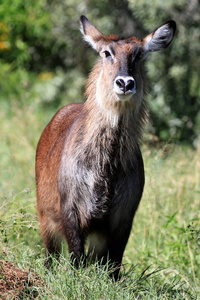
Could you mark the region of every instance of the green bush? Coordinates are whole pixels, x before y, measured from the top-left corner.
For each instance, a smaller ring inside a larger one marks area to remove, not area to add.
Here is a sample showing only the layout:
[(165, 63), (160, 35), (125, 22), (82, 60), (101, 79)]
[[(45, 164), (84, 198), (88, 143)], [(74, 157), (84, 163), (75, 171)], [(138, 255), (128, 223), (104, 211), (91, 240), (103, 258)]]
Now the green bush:
[[(151, 85), (150, 107), (151, 117), (149, 131), (161, 140), (173, 140), (178, 138), (183, 141), (190, 142), (197, 146), (200, 133), (200, 84), (200, 64), (199, 47), (200, 33), (199, 29), (200, 23), (200, 7), (198, 2), (182, 0), (164, 2), (160, 0), (152, 2), (127, 0), (97, 1), (92, 0), (86, 1), (74, 0), (54, 1), (46, 0), (32, 0), (28, 1), (20, 0), (12, 1), (2, 0), (0, 6), (0, 78), (1, 99), (10, 98), (10, 94), (16, 92), (16, 100), (20, 99), (17, 85), (12, 75), (13, 71), (22, 74), (31, 87), (33, 78), (40, 74), (52, 73), (53, 75), (48, 85), (41, 80), (40, 90), (47, 90), (41, 99), (56, 107), (72, 101), (82, 101), (84, 81), (92, 67), (97, 56), (92, 49), (84, 45), (79, 29), (79, 16), (84, 13), (103, 33), (108, 34), (112, 32), (127, 36), (135, 35), (142, 37), (149, 33), (168, 19), (174, 18), (177, 23), (177, 32), (173, 43), (165, 52), (150, 54), (147, 63), (148, 78)], [(62, 79), (58, 82), (60, 75)]]

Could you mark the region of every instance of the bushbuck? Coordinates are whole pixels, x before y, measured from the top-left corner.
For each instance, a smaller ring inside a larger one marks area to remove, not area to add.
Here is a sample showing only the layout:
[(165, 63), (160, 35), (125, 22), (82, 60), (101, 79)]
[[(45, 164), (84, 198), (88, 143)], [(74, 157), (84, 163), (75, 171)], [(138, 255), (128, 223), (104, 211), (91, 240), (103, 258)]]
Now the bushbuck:
[[(175, 21), (170, 20), (142, 39), (136, 37), (126, 38), (120, 38), (115, 35), (104, 36), (84, 15), (80, 19), (82, 33), (85, 40), (99, 53), (100, 57), (89, 76), (85, 94), (86, 102), (66, 105), (57, 112), (43, 131), (37, 146), (36, 162), (37, 207), (41, 228), (41, 232), (47, 256), (60, 253), (62, 236), (66, 239), (72, 260), (77, 268), (83, 258), (91, 257), (91, 261), (100, 260), (104, 263), (109, 260), (114, 270), (111, 274), (117, 279), (123, 255), (130, 233), (134, 216), (142, 196), (144, 184), (144, 172), (143, 161), (140, 149), (140, 144), (143, 126), (147, 118), (146, 110), (144, 73), (142, 64), (147, 53), (164, 49), (170, 44), (174, 36), (176, 25)], [(84, 249), (86, 239), (89, 243), (87, 256)]]

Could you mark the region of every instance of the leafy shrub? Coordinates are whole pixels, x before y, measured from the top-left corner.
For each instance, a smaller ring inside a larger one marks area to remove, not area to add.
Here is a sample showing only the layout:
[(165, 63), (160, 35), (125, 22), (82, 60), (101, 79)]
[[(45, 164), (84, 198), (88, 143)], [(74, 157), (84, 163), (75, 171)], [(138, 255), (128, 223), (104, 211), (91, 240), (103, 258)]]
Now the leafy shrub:
[[(31, 71), (37, 74), (53, 72), (55, 78), (49, 81), (49, 90), (43, 98), (46, 104), (47, 100), (56, 106), (66, 103), (64, 99), (69, 97), (69, 101), (80, 101), (83, 90), (84, 80), (93, 65), (96, 56), (92, 50), (83, 43), (79, 30), (79, 16), (84, 13), (103, 33), (107, 34), (111, 32), (120, 33), (125, 36), (135, 35), (142, 37), (153, 30), (168, 19), (172, 18), (176, 20), (178, 28), (174, 41), (169, 48), (161, 53), (150, 55), (147, 64), (148, 75), (151, 86), (150, 106), (151, 116), (149, 131), (164, 141), (177, 138), (184, 141), (191, 142), (197, 147), (200, 134), (200, 82), (200, 64), (199, 47), (200, 33), (199, 29), (200, 23), (200, 7), (197, 1), (189, 1), (183, 0), (163, 2), (162, 0), (153, 2), (127, 0), (97, 1), (63, 0), (65, 1), (33, 0), (28, 1), (16, 0), (10, 6), (10, 1), (2, 0), (0, 7), (0, 53), (1, 79), (0, 83), (1, 95), (5, 96), (16, 89), (16, 84), (12, 80), (11, 73), (18, 69), (26, 70), (29, 83), (31, 80)], [(58, 74), (65, 74), (58, 86), (55, 82), (59, 76)], [(72, 74), (75, 80), (68, 81)], [(72, 89), (75, 95), (70, 97)], [(79, 85), (77, 90), (77, 80)]]

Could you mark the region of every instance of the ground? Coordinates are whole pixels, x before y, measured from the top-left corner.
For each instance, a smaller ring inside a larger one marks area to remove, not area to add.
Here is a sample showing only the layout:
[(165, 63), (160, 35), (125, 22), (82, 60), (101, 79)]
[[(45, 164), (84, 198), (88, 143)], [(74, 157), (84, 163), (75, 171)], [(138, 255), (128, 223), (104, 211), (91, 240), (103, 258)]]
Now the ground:
[(0, 260), (0, 298), (3, 299), (22, 299), (26, 298), (33, 299), (37, 297), (38, 295), (38, 289), (40, 285), (41, 287), (41, 278), (37, 275), (30, 271), (23, 270), (18, 268), (11, 263), (12, 262)]

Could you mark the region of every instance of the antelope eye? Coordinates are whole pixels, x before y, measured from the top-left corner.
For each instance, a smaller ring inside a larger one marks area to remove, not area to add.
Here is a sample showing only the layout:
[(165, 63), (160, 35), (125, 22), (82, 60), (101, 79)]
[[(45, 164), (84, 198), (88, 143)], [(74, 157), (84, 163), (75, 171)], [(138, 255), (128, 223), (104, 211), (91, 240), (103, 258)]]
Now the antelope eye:
[(136, 56), (139, 60), (140, 59), (142, 58), (142, 53), (143, 52), (139, 51)]
[(106, 50), (105, 52), (104, 50), (104, 52), (106, 58), (111, 56), (110, 52)]
[(136, 54), (135, 52), (134, 59), (134, 60), (137, 59), (141, 59), (142, 57), (142, 52), (139, 50)]

